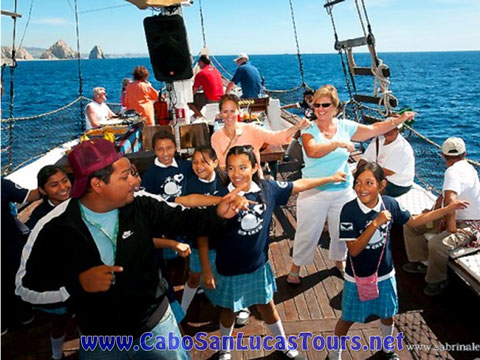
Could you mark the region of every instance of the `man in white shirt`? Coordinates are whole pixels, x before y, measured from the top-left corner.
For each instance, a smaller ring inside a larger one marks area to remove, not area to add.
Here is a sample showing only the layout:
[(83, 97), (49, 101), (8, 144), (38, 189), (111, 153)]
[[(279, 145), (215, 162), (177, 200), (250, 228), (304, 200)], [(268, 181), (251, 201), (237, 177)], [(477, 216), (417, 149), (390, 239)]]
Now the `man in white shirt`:
[(413, 184), (415, 172), (415, 159), (413, 149), (409, 143), (400, 133), (402, 125), (389, 131), (377, 139), (372, 140), (358, 164), (358, 166), (367, 161), (376, 162), (383, 168), (387, 181), (387, 185), (383, 194), (395, 197), (399, 196), (410, 190)]
[[(442, 193), (444, 207), (457, 199), (467, 200), (470, 204), (466, 209), (457, 211), (445, 217), (445, 227), (439, 226), (441, 231), (427, 242), (420, 229), (414, 229), (404, 226), (404, 237), (409, 262), (402, 267), (405, 271), (413, 273), (426, 273), (425, 279), (427, 283), (423, 293), (432, 296), (440, 294), (447, 285), (447, 266), (450, 251), (465, 245), (474, 240), (480, 240), (480, 186), (479, 175), (472, 165), (465, 159), (466, 153), (466, 147), (464, 141), (460, 138), (451, 137), (444, 142), (442, 148), (442, 154), (448, 167), (445, 172)], [(428, 268), (419, 263), (428, 259)]]
[(109, 106), (105, 103), (107, 94), (105, 88), (101, 87), (95, 87), (93, 90), (93, 101), (88, 104), (85, 109), (86, 121), (86, 129), (89, 130), (89, 129), (99, 127), (103, 121), (113, 118), (118, 116), (108, 107)]

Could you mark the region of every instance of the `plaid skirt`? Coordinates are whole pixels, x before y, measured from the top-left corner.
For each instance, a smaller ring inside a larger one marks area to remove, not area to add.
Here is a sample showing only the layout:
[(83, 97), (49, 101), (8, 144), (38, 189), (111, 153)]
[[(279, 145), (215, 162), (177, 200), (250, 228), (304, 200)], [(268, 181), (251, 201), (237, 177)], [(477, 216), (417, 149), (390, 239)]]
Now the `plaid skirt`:
[[(198, 249), (192, 248), (190, 257), (189, 258), (189, 265), (191, 272), (196, 273), (198, 273), (202, 271), (202, 269)], [(213, 250), (213, 249), (208, 251), (208, 255), (211, 268), (213, 273), (215, 274), (215, 268), (216, 250)]]
[(395, 276), (389, 278), (378, 282), (379, 296), (377, 299), (361, 302), (357, 291), (357, 287), (355, 283), (348, 281), (344, 281), (344, 286), (342, 300), (342, 319), (348, 321), (364, 323), (369, 316), (376, 315), (383, 319), (391, 318), (398, 313), (398, 303), (397, 290)]
[(277, 289), (274, 275), (268, 261), (266, 264), (253, 272), (248, 274), (243, 274), (231, 276), (224, 276), (215, 271), (216, 286), (216, 290), (205, 290), (205, 294), (213, 304), (222, 307), (231, 309), (233, 312), (237, 312), (252, 305), (269, 303), (272, 299), (274, 293)]

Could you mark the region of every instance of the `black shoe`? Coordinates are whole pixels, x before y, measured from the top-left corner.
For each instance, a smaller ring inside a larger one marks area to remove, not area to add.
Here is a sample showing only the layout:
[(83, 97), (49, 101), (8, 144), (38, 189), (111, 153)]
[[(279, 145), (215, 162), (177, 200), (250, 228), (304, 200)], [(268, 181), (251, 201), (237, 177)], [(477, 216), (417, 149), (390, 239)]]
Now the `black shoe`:
[(426, 287), (424, 289), (424, 294), (430, 296), (434, 296), (438, 295), (443, 292), (443, 291), (446, 287), (448, 284), (448, 280), (445, 280), (438, 283), (428, 283)]
[(400, 360), (400, 357), (394, 352), (388, 352), (382, 351), (382, 355), (384, 359), (389, 360)]
[(403, 265), (402, 268), (405, 272), (412, 273), (418, 273), (425, 274), (427, 271), (427, 266), (420, 262), (410, 262)]

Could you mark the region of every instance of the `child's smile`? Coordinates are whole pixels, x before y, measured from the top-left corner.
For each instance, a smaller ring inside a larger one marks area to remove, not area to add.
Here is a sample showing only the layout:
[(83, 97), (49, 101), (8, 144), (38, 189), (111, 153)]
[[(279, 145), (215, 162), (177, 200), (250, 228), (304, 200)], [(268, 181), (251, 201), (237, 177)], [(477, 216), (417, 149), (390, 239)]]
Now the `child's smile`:
[(382, 190), (381, 186), (376, 179), (371, 171), (367, 170), (360, 174), (357, 178), (355, 182), (354, 188), (358, 197), (362, 203), (366, 205), (367, 207), (374, 208), (377, 203), (378, 199), (378, 193)]

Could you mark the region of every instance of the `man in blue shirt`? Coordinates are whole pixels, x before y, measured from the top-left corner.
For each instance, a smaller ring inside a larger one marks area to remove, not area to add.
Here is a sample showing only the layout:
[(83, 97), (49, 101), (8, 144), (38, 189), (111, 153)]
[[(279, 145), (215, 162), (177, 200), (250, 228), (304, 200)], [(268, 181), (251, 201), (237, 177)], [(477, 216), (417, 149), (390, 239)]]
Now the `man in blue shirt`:
[(247, 54), (241, 53), (234, 61), (238, 66), (238, 67), (232, 79), (227, 86), (226, 93), (229, 93), (235, 84), (241, 84), (242, 92), (242, 98), (258, 98), (262, 93), (262, 89), (261, 78), (258, 69), (249, 63), (249, 58)]

